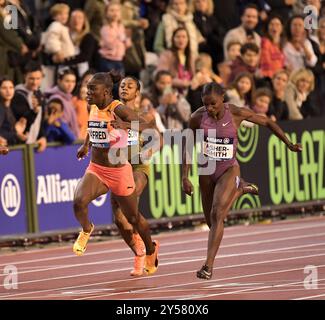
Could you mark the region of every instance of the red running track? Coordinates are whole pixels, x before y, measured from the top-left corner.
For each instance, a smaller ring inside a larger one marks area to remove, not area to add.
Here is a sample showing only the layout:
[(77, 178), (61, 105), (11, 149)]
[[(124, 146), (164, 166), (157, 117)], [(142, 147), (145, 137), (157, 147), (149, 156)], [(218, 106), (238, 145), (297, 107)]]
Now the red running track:
[[(131, 252), (121, 240), (90, 243), (84, 256), (80, 257), (74, 256), (72, 252), (72, 245), (33, 250), (0, 255), (0, 300), (17, 299), (75, 299), (79, 300), (120, 299), (134, 300), (139, 299), (177, 299), (181, 300), (222, 299), (325, 299), (325, 216), (295, 220), (247, 226), (226, 227), (223, 241), (214, 265), (213, 278), (209, 281), (196, 278), (195, 274), (204, 262), (208, 232), (203, 230), (170, 232), (155, 236), (160, 242), (160, 264), (156, 275), (134, 278), (128, 275), (133, 259)], [(4, 268), (9, 265), (14, 265), (18, 271), (18, 289), (6, 289), (4, 285), (7, 276)], [(306, 280), (310, 274), (309, 266), (313, 266), (314, 283)]]

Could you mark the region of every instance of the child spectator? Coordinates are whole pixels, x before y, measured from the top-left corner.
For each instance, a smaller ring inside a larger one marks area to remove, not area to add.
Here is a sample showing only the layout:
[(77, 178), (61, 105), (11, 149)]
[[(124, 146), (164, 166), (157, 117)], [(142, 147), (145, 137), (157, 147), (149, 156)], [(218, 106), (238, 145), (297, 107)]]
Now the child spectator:
[(127, 37), (126, 32), (121, 20), (121, 5), (117, 2), (112, 1), (108, 4), (106, 8), (106, 15), (107, 23), (101, 28), (100, 35), (100, 48), (99, 52), (101, 57), (99, 67), (101, 72), (108, 72), (113, 69), (117, 71), (122, 74), (124, 74), (124, 70), (123, 59), (125, 55), (127, 48), (131, 46), (131, 41), (129, 37)]
[(218, 68), (219, 74), (225, 87), (229, 84), (229, 78), (231, 74), (231, 66), (234, 61), (240, 56), (240, 51), (242, 46), (240, 42), (236, 41), (232, 41), (228, 43), (227, 48), (227, 54), (228, 60), (223, 61), (222, 63), (218, 64)]
[[(253, 76), (249, 72), (245, 72), (238, 75), (235, 80), (232, 86), (226, 92), (227, 103), (233, 104), (239, 107), (243, 107), (250, 108), (252, 104), (252, 99), (254, 95), (255, 89), (255, 85)], [(247, 127), (251, 127), (254, 125), (246, 120), (241, 123)]]
[(229, 79), (230, 82), (234, 81), (237, 75), (243, 72), (248, 72), (252, 74), (254, 77), (257, 72), (257, 70), (259, 62), (259, 53), (260, 51), (258, 47), (255, 43), (247, 43), (242, 46), (240, 50), (241, 56), (237, 57), (237, 59), (232, 63), (230, 67), (231, 69), (231, 73)]
[(63, 103), (64, 107), (63, 111), (63, 121), (65, 121), (75, 136), (78, 137), (79, 135), (79, 129), (77, 117), (74, 105), (73, 104), (73, 99), (72, 92), (74, 91), (76, 84), (76, 76), (73, 70), (72, 70), (67, 67), (65, 69), (61, 69), (58, 74), (57, 86), (54, 87), (46, 92), (47, 97), (51, 100), (55, 98), (60, 99)]
[(72, 144), (76, 138), (66, 123), (62, 120), (64, 108), (63, 102), (60, 99), (56, 98), (50, 101), (47, 107), (47, 112), (45, 120), (46, 122), (46, 134), (48, 142), (61, 142), (67, 144)]
[(196, 72), (191, 82), (191, 86), (190, 87), (187, 95), (187, 99), (191, 106), (193, 112), (200, 107), (201, 103), (201, 95), (203, 87), (206, 84), (213, 81), (219, 84), (222, 84), (222, 79), (212, 71), (212, 59), (209, 55), (205, 53), (201, 53), (197, 59), (195, 64)]
[(43, 39), (44, 49), (45, 53), (50, 55), (58, 61), (60, 61), (75, 55), (75, 48), (69, 33), (69, 29), (66, 25), (68, 21), (69, 17), (69, 13), (70, 9), (68, 5), (61, 3), (57, 3), (50, 9), (50, 13), (54, 21), (50, 24), (45, 33)]
[[(272, 92), (267, 88), (260, 88), (255, 91), (255, 92), (253, 100), (253, 106), (252, 108), (256, 113), (265, 117), (268, 117), (269, 113), (269, 107), (272, 100)], [(270, 119), (274, 121), (276, 121), (276, 119), (274, 115), (270, 115)]]

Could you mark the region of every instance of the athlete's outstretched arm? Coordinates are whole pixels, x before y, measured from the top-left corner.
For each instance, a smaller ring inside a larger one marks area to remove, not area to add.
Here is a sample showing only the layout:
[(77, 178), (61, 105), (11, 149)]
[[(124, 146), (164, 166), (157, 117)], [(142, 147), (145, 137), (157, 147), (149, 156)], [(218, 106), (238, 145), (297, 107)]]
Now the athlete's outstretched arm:
[(114, 112), (118, 117), (120, 117), (115, 120), (111, 121), (111, 124), (114, 128), (119, 129), (132, 129), (131, 124), (132, 121), (137, 122), (139, 122), (139, 131), (143, 131), (143, 130), (152, 128), (154, 123), (150, 122), (150, 123), (146, 121), (143, 117), (139, 116), (135, 111), (128, 107), (124, 105), (119, 105), (119, 106), (115, 108)]
[(240, 122), (244, 120), (247, 120), (256, 124), (261, 125), (267, 127), (279, 138), (284, 142), (291, 151), (296, 152), (301, 152), (302, 148), (300, 144), (293, 144), (287, 137), (284, 132), (277, 124), (277, 123), (270, 119), (266, 117), (257, 114), (253, 111), (245, 108), (241, 108), (235, 107), (235, 110), (232, 106), (232, 111), (235, 116), (235, 118), (239, 118)]
[(191, 167), (193, 156), (193, 149), (196, 139), (196, 130), (199, 129), (199, 125), (201, 117), (195, 112), (193, 115), (192, 113), (189, 123), (188, 129), (186, 129), (186, 137), (185, 146), (183, 146), (182, 163), (182, 187), (184, 192), (189, 195), (193, 195), (193, 186), (188, 177), (189, 171)]

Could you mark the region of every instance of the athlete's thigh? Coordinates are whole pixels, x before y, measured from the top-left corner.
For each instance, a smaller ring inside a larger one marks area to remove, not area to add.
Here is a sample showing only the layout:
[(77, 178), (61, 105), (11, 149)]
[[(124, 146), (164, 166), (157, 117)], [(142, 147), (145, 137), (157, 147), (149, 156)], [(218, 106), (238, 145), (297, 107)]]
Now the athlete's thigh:
[(136, 189), (136, 193), (138, 197), (140, 197), (147, 184), (148, 180), (146, 174), (140, 171), (134, 171), (133, 173)]
[(83, 177), (78, 184), (76, 189), (75, 192), (75, 199), (82, 199), (83, 202), (90, 202), (100, 196), (107, 193), (109, 189), (108, 188), (97, 176), (93, 174), (88, 172)]
[(235, 178), (240, 176), (240, 171), (239, 166), (232, 166), (219, 178), (215, 186), (213, 198), (213, 212), (219, 214), (227, 213), (235, 199), (236, 194), (239, 193), (237, 182), (237, 178)]
[(138, 212), (138, 203), (136, 191), (134, 191), (131, 195), (125, 196), (119, 196), (114, 194), (114, 196), (118, 203), (124, 215), (129, 219), (132, 217), (133, 217), (137, 216)]
[(214, 193), (215, 185), (215, 181), (214, 183), (210, 176), (206, 175), (200, 175), (199, 178), (200, 192), (201, 190), (202, 205), (207, 224), (208, 224), (209, 227), (211, 225), (210, 220), (210, 214), (212, 206)]

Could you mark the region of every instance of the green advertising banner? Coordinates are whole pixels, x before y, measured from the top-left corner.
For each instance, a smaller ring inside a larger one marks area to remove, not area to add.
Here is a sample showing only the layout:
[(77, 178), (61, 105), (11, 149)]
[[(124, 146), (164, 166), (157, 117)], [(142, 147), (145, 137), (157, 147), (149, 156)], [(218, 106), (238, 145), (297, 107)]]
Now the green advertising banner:
[[(325, 153), (325, 118), (319, 118), (301, 121), (291, 121), (279, 123), (291, 141), (301, 143), (303, 150), (300, 154), (291, 152), (268, 128), (256, 126), (249, 128), (241, 127), (238, 131), (239, 143), (237, 153), (237, 158), (240, 164), (242, 177), (247, 181), (256, 183), (259, 187), (260, 192), (259, 196), (244, 195), (235, 202), (233, 209), (239, 209), (256, 208), (267, 205), (289, 204), (304, 201), (325, 199), (324, 157)], [(148, 187), (143, 193), (140, 203), (141, 212), (148, 218), (166, 218), (203, 213), (198, 181), (198, 170), (196, 161), (192, 167), (190, 178), (194, 186), (194, 193), (192, 197), (186, 196), (181, 190), (181, 166), (180, 162), (181, 152), (181, 143), (175, 141), (173, 144), (165, 143), (163, 148), (159, 153), (155, 154), (150, 165), (150, 175)]]

